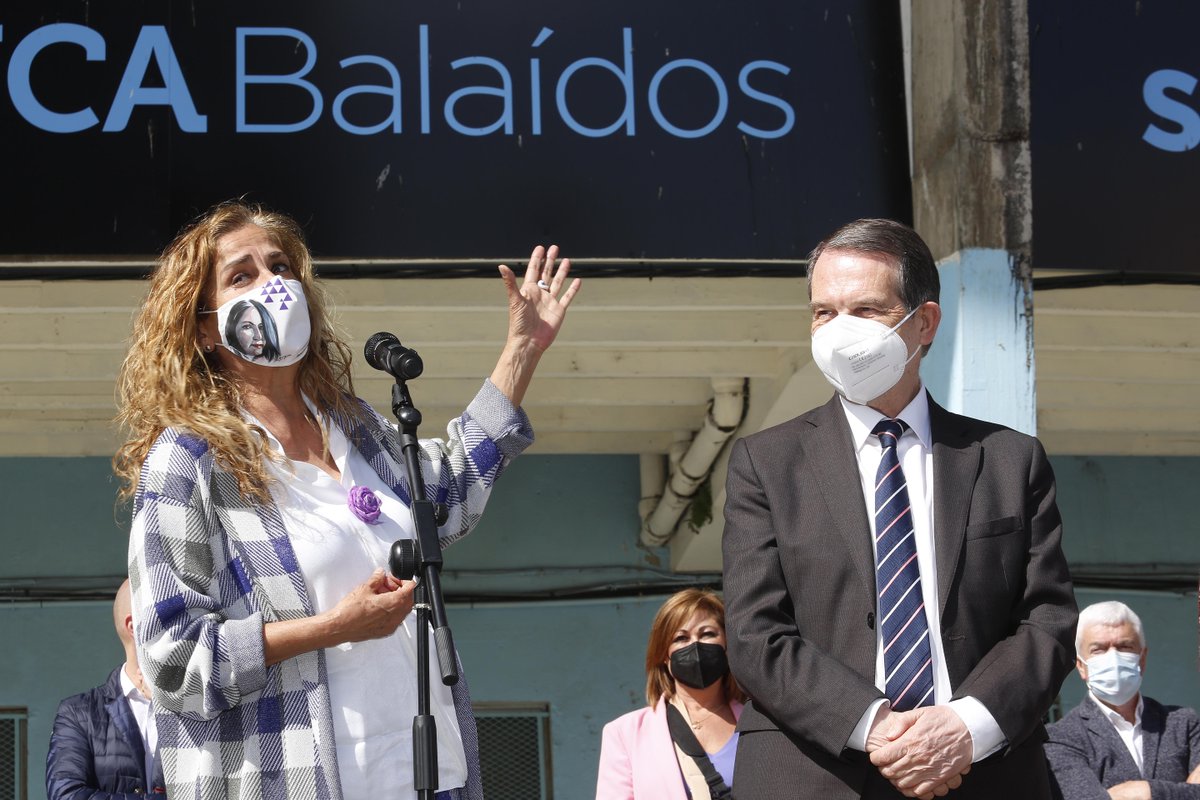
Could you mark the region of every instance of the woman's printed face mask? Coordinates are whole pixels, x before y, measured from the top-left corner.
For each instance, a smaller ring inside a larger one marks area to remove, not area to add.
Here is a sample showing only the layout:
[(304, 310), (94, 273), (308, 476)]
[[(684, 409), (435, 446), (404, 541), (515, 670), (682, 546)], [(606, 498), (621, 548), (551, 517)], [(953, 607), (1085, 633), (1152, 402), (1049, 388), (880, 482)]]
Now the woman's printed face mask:
[(279, 367), (288, 366), (301, 360), (306, 354), (311, 333), (311, 322), (301, 282), (275, 277), (262, 287), (248, 291), (228, 301), (215, 310), (201, 313), (215, 313), (222, 346), (250, 363)]

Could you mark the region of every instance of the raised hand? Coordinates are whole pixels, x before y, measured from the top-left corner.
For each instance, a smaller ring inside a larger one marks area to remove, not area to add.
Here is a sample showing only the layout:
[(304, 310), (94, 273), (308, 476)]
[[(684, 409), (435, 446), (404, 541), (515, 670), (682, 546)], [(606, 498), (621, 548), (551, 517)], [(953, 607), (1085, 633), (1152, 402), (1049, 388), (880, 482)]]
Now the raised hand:
[(566, 259), (556, 266), (558, 247), (552, 244), (548, 250), (539, 245), (533, 250), (522, 283), (518, 287), (515, 273), (504, 264), (498, 267), (507, 289), (509, 310), (508, 337), (503, 351), (491, 376), (492, 383), (511, 400), (514, 406), (520, 406), (542, 353), (555, 341), (568, 309), (582, 283), (577, 277), (564, 289), (570, 270), (570, 261)]
[(577, 277), (564, 289), (570, 270), (570, 260), (564, 259), (556, 266), (559, 251), (557, 245), (551, 245), (548, 249), (538, 246), (533, 250), (522, 282), (518, 288), (515, 272), (505, 265), (498, 267), (507, 288), (509, 307), (509, 341), (521, 345), (528, 344), (543, 353), (554, 341), (563, 322), (566, 311), (582, 283)]

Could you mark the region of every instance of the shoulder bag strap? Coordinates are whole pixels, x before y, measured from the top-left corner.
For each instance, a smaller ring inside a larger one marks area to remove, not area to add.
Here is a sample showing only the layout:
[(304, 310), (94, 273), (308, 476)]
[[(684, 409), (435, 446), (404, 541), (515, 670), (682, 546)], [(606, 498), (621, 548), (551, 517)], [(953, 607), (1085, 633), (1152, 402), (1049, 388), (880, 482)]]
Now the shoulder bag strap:
[(667, 700), (666, 709), (669, 729), (673, 740), (680, 750), (693, 759), (701, 771), (709, 787), (712, 800), (728, 800), (732, 797), (730, 790), (712, 763), (708, 755), (698, 741), (684, 717), (674, 705)]

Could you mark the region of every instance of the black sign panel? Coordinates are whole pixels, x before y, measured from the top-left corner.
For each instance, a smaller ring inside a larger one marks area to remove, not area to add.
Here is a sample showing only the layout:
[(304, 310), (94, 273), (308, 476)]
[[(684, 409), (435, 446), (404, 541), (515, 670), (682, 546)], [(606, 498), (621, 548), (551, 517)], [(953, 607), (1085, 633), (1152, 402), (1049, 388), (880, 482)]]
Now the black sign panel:
[(0, 12), (0, 127), (5, 145), (0, 254), (112, 255), (156, 253), (186, 220), (219, 200), (242, 195), (292, 214), (305, 223), (318, 256), (380, 259), (481, 258), (523, 252), (534, 242), (555, 240), (577, 256), (627, 258), (795, 259), (840, 223), (859, 216), (911, 217), (898, 11), (895, 3), (695, 0), (686, 4), (617, 0), (602, 3), (416, 2), (76, 2), (7, 3)]
[(1194, 217), (1200, 205), (1200, 52), (1195, 43), (1200, 27), (1200, 4), (1170, 0), (1144, 0), (1134, 3), (1098, 3), (1085, 0), (1030, 0), (1032, 121), (1031, 126), (1034, 226), (1033, 258), (1035, 267), (1168, 273), (1200, 273), (1200, 229)]

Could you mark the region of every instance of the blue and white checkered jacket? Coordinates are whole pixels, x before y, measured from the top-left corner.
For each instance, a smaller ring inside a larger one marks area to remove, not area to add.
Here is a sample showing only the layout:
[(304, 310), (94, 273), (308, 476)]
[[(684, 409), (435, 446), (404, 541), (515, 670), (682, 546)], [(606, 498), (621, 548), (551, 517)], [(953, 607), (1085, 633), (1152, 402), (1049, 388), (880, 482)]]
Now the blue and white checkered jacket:
[[(129, 562), (139, 662), (154, 688), (160, 754), (169, 797), (199, 800), (341, 799), (324, 651), (309, 652), (268, 667), (264, 665), (263, 624), (313, 615), (305, 583), (277, 506), (248, 503), (240, 494), (235, 477), (218, 466), (207, 443), (183, 430), (167, 429), (154, 444), (144, 461), (135, 498)], [(441, 530), (443, 546), (465, 535), (478, 520), (493, 483), (506, 464), (533, 441), (528, 418), (488, 381), (464, 413), (448, 427), (448, 441), (422, 440), (420, 456), (429, 499), (449, 505), (450, 517)], [(407, 504), (403, 460), (394, 427), (363, 403), (369, 414), (366, 424), (333, 419), (379, 476)], [(476, 731), (466, 681), (461, 679), (452, 692), (468, 762), (467, 798), (482, 800)]]

